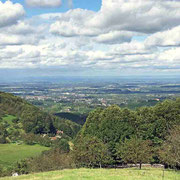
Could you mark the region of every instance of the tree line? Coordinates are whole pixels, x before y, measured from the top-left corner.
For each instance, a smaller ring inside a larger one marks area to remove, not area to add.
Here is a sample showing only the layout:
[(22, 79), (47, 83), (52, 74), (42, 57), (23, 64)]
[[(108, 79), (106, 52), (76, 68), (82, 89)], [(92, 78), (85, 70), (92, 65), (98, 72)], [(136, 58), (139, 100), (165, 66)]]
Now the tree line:
[(115, 105), (109, 107), (105, 109), (101, 109), (99, 108), (90, 113), (83, 127), (75, 139), (74, 152), (74, 159), (79, 166), (97, 167), (111, 165), (120, 165), (130, 163), (140, 164), (145, 163), (163, 163), (166, 165), (173, 167), (180, 167), (180, 142), (179, 138), (180, 132), (180, 98), (175, 101), (167, 100), (152, 107), (143, 107), (133, 111), (126, 108), (122, 109)]

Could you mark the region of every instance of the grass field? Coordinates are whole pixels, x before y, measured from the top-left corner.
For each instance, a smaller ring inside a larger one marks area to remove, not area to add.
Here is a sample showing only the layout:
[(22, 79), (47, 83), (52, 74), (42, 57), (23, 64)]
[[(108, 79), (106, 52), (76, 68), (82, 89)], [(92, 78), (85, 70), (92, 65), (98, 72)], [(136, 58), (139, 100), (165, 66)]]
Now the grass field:
[(12, 180), (10, 179), (19, 180), (34, 180), (32, 179), (39, 180), (87, 180), (85, 179), (92, 180), (179, 180), (180, 178), (180, 173), (178, 172), (167, 170), (164, 173), (164, 179), (163, 176), (163, 169), (160, 169), (150, 168), (148, 169), (141, 169), (143, 170), (135, 169), (78, 169), (68, 170), (56, 171), (41, 173), (27, 175), (23, 175), (18, 177), (13, 177), (1, 178), (4, 180)]
[(28, 157), (33, 157), (39, 155), (42, 151), (46, 150), (50, 149), (49, 148), (38, 145), (32, 145), (34, 146), (27, 145), (21, 144), (23, 145), (9, 144), (0, 144), (0, 165), (4, 167), (12, 166), (15, 163), (20, 160), (24, 159)]

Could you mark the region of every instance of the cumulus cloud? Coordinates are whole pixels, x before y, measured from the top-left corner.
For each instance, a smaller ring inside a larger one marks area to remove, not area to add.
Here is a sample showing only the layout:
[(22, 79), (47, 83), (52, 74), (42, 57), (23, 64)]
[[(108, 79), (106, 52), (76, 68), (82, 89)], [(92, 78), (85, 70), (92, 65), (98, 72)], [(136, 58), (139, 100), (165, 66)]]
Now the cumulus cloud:
[(157, 48), (152, 46), (147, 46), (143, 43), (141, 42), (133, 41), (129, 43), (123, 43), (119, 45), (114, 46), (110, 51), (110, 53), (116, 56), (121, 55), (138, 55), (151, 54), (157, 50)]
[[(83, 25), (87, 22), (88, 22), (91, 17), (95, 12), (87, 10), (80, 9), (76, 9), (74, 10), (70, 10), (66, 13), (57, 15), (55, 16), (58, 20), (52, 24), (50, 28), (50, 32), (54, 34), (63, 36), (67, 37), (78, 36), (84, 35), (85, 36), (94, 36), (99, 34), (101, 30), (92, 27), (86, 26)], [(50, 17), (52, 17), (51, 14)], [(41, 16), (42, 18), (44, 17), (42, 16)], [(46, 18), (48, 18), (47, 15)]]
[(152, 46), (180, 46), (180, 26), (176, 26), (178, 27), (175, 27), (169, 30), (161, 32), (156, 33), (148, 37), (146, 41), (145, 42), (147, 45)]
[(31, 44), (38, 44), (39, 41), (44, 38), (44, 37), (46, 26), (44, 27), (41, 25), (36, 25), (32, 24), (28, 21), (18, 21), (17, 23), (10, 26), (8, 26), (1, 28), (0, 35), (0, 46), (14, 45)]
[(20, 35), (25, 34), (31, 34), (36, 32), (35, 28), (28, 23), (24, 21), (18, 21), (17, 24), (12, 25), (7, 27), (5, 27), (1, 29), (1, 33), (16, 34), (22, 34)]
[[(42, 18), (54, 21), (50, 27), (50, 33), (61, 36), (66, 37), (76, 37), (74, 36), (83, 37), (81, 36), (94, 37), (90, 40), (92, 40), (98, 43), (109, 44), (120, 44), (126, 42), (130, 42), (133, 36), (137, 34), (146, 34), (161, 33), (161, 31), (166, 31), (171, 28), (178, 26), (180, 23), (180, 2), (176, 1), (164, 0), (146, 0), (148, 1), (140, 0), (102, 0), (102, 4), (101, 9), (97, 12), (87, 11), (89, 10), (77, 9), (71, 10), (65, 13), (48, 14), (40, 16)], [(157, 41), (159, 41), (156, 35), (147, 40), (147, 44), (150, 46), (154, 45), (158, 45)], [(174, 34), (174, 40), (171, 39), (170, 44), (178, 44), (179, 43), (174, 41), (177, 36), (178, 38), (178, 29), (175, 29), (177, 35)], [(167, 40), (160, 44), (163, 46), (168, 43)], [(160, 36), (166, 36), (164, 33)]]
[(100, 11), (88, 22), (91, 26), (101, 28), (107, 28), (111, 27), (111, 29), (120, 30), (124, 30), (141, 32), (146, 33), (152, 33), (170, 28), (179, 25), (180, 21), (180, 1), (158, 0), (146, 0), (148, 1), (140, 0), (102, 0), (102, 6)]
[(125, 42), (130, 42), (133, 36), (134, 35), (135, 35), (134, 33), (126, 31), (112, 31), (110, 32), (105, 34), (101, 34), (95, 38), (95, 41), (99, 43), (112, 44), (119, 44)]
[(0, 60), (1, 58), (0, 64), (0, 68), (8, 68), (12, 69), (27, 68), (38, 68), (41, 63), (41, 57), (40, 59), (41, 53), (40, 48), (36, 46), (32, 45), (24, 45), (18, 46), (20, 45), (15, 45), (14, 44), (13, 49), (11, 45), (9, 45), (2, 49), (0, 49)]
[(160, 0), (157, 1), (153, 0), (146, 0), (148, 1), (140, 0), (102, 0), (102, 6), (99, 12), (95, 13), (89, 11), (77, 9), (68, 12), (61, 15), (57, 21), (53, 25), (52, 23), (51, 32), (64, 36), (86, 35), (97, 34), (97, 32), (104, 32), (109, 33), (113, 31), (117, 32), (118, 31), (129, 31), (147, 33), (153, 33), (171, 28), (180, 24), (180, 2), (176, 1)]
[(5, 1), (5, 3), (4, 3), (0, 1), (0, 28), (3, 27), (11, 25), (17, 23), (17, 21), (25, 15), (25, 12), (22, 5), (18, 4), (19, 3), (14, 4), (10, 1)]
[[(180, 30), (180, 14), (179, 10), (180, 6), (180, 1), (160, 0), (102, 0), (102, 4), (101, 9), (97, 12), (81, 9), (72, 9), (64, 13), (58, 13), (44, 14), (23, 20), (19, 20), (20, 16), (12, 23), (1, 25), (0, 38), (0, 68), (39, 68), (37, 67), (45, 68), (54, 67), (67, 70), (68, 71), (80, 69), (85, 71), (90, 69), (99, 71), (120, 73), (119, 71), (133, 72), (133, 70), (138, 69), (141, 71), (149, 71), (153, 70), (162, 71), (170, 69), (178, 71), (180, 68), (179, 64), (180, 60), (179, 48)], [(1, 22), (1, 14), (0, 16), (0, 24)], [(15, 4), (9, 3), (13, 6)], [(52, 1), (47, 2), (52, 3)]]
[(53, 7), (57, 7), (61, 6), (61, 0), (25, 0), (26, 4), (31, 7), (35, 7), (46, 8)]
[(33, 35), (27, 37), (27, 36), (20, 35), (10, 34), (0, 34), (0, 46), (13, 45), (31, 44), (37, 44), (39, 40), (35, 36), (31, 36)]
[[(174, 48), (166, 50), (160, 53), (158, 59), (162, 61), (163, 62), (165, 61), (167, 64), (171, 66), (172, 65), (176, 65), (180, 63), (180, 47), (174, 47)], [(174, 64), (175, 63), (177, 64)]]

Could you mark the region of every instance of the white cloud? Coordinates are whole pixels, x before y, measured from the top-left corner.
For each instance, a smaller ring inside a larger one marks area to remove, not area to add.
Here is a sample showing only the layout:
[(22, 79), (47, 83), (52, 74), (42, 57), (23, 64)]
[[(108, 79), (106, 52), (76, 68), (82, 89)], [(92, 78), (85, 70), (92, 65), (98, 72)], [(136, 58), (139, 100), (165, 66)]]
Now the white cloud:
[(51, 24), (50, 32), (54, 34), (59, 35), (66, 37), (79, 36), (99, 36), (95, 39), (99, 42), (110, 44), (123, 42), (130, 41), (130, 32), (147, 33), (145, 34), (153, 33), (171, 28), (176, 26), (180, 24), (180, 2), (176, 1), (162, 0), (123, 0), (102, 0), (102, 4), (101, 8), (98, 12), (94, 12), (81, 9), (77, 9), (71, 10), (65, 13), (59, 13), (46, 15), (42, 15), (41, 18), (43, 18), (55, 20), (55, 22)]
[(9, 26), (1, 28), (0, 35), (0, 46), (13, 45), (32, 44), (38, 44), (38, 43), (43, 37), (45, 33), (46, 25), (45, 27), (42, 25), (38, 25), (34, 26), (34, 24), (31, 24), (28, 20), (26, 21), (18, 21), (16, 24)]
[(180, 1), (156, 0), (145, 0), (147, 1), (141, 0), (102, 0), (102, 6), (100, 11), (88, 22), (91, 26), (100, 28), (104, 29), (105, 28), (111, 28), (111, 30), (124, 30), (141, 32), (146, 33), (152, 33), (170, 28), (174, 26), (179, 25), (180, 21)]
[(116, 55), (116, 56), (121, 55), (137, 55), (150, 54), (156, 51), (157, 50), (156, 47), (147, 46), (143, 43), (141, 42), (133, 41), (129, 43), (125, 43), (118, 45), (114, 46), (110, 51), (110, 53)]
[(119, 44), (125, 42), (130, 42), (132, 37), (134, 36), (132, 35), (136, 35), (134, 33), (126, 31), (112, 31), (110, 32), (105, 34), (101, 34), (95, 38), (95, 41), (100, 43), (111, 44)]
[(179, 65), (180, 63), (180, 47), (174, 47), (176, 48), (172, 48), (164, 51), (160, 53), (158, 59), (162, 61), (162, 62), (166, 62), (169, 66), (174, 65), (175, 65), (175, 63)]
[(0, 1), (0, 28), (3, 27), (11, 25), (17, 23), (17, 21), (25, 15), (25, 12), (22, 5), (18, 4), (19, 3), (14, 4), (10, 1), (5, 1), (7, 2), (3, 3)]
[(0, 68), (46, 68), (55, 67), (61, 70), (65, 69), (70, 72), (79, 69), (86, 71), (90, 69), (107, 72), (115, 72), (118, 74), (119, 71), (132, 72), (137, 69), (141, 71), (159, 71), (179, 68), (180, 56), (179, 42), (180, 36), (180, 14), (179, 9), (180, 5), (180, 1), (156, 0), (103, 0), (102, 6), (99, 12), (95, 12), (81, 9), (74, 9), (64, 13), (44, 14), (23, 20), (17, 20), (5, 27), (1, 26), (0, 39)]
[[(76, 10), (70, 10), (67, 12), (66, 13), (57, 15), (56, 13), (55, 17), (58, 19), (54, 24), (53, 22), (50, 28), (50, 32), (54, 34), (63, 36), (67, 37), (78, 36), (84, 35), (85, 36), (93, 36), (98, 35), (101, 31), (102, 30), (91, 27), (85, 26), (83, 25), (87, 22), (88, 22), (94, 13), (94, 12), (86, 10), (78, 9), (74, 9)], [(50, 16), (45, 16), (45, 18), (48, 18), (53, 17), (50, 13)], [(43, 19), (43, 16), (41, 16), (42, 17)]]
[(21, 35), (9, 34), (0, 34), (0, 46), (13, 45), (31, 44), (37, 44), (39, 40), (34, 36), (33, 35), (25, 36)]
[(7, 46), (7, 47), (1, 50), (0, 51), (0, 59), (1, 59), (0, 63), (0, 67), (3, 68), (14, 68), (12, 69), (19, 68), (26, 68), (28, 67), (33, 68), (38, 66), (40, 60), (38, 59), (38, 55), (40, 55), (40, 52), (38, 52), (36, 47), (34, 46), (29, 45), (25, 45), (20, 47), (15, 45), (14, 47), (13, 45), (13, 50), (11, 46)]
[(53, 7), (57, 7), (61, 6), (61, 0), (25, 0), (26, 4), (31, 7), (35, 7), (46, 8)]
[(180, 26), (176, 26), (178, 27), (175, 27), (169, 30), (161, 32), (156, 33), (148, 37), (146, 41), (145, 42), (147, 45), (152, 46), (180, 46)]
[(35, 28), (28, 23), (24, 21), (18, 21), (17, 24), (12, 25), (7, 27), (5, 27), (1, 29), (1, 33), (17, 34), (30, 34), (35, 33)]

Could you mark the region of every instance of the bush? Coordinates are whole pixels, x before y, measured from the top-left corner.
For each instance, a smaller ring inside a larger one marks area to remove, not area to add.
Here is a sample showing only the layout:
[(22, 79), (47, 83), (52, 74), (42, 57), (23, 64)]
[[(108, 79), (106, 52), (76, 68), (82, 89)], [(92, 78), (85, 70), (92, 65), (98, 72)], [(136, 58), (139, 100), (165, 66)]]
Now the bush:
[(62, 152), (69, 152), (70, 151), (70, 147), (68, 141), (65, 139), (58, 139), (53, 142), (53, 147), (61, 149)]
[(41, 172), (48, 171), (59, 170), (67, 168), (72, 168), (72, 164), (73, 164), (71, 156), (68, 154), (63, 152), (58, 148), (47, 151), (46, 151), (41, 155), (37, 157), (31, 158), (17, 163), (15, 169), (14, 167), (14, 172), (18, 172), (20, 174), (25, 174), (35, 172)]
[(32, 145), (36, 144), (36, 135), (35, 135), (31, 133), (27, 134), (24, 134), (23, 139), (24, 142), (28, 145)]

